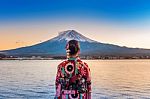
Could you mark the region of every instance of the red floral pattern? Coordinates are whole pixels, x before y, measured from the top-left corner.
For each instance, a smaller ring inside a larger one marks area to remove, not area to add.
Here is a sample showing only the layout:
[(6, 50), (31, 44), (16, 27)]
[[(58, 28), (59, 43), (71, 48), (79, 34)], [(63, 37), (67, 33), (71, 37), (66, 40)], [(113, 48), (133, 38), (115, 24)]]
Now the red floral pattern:
[[(56, 87), (56, 99), (65, 99), (67, 98), (63, 98), (62, 94), (63, 92), (62, 83), (60, 83), (60, 79), (64, 79), (65, 76), (69, 77), (69, 81), (73, 82), (77, 79), (79, 80), (83, 80), (84, 83), (84, 79), (80, 79), (83, 77), (87, 80), (85, 81), (86, 85), (86, 89), (87, 91), (81, 94), (79, 93), (77, 94), (80, 94), (80, 97), (76, 98), (70, 98), (69, 94), (67, 99), (80, 99), (81, 96), (82, 98), (83, 99), (91, 99), (91, 79), (90, 68), (89, 68), (87, 63), (83, 62), (82, 62), (80, 58), (76, 58), (76, 61), (67, 59), (68, 60), (66, 60), (62, 62), (58, 65), (56, 79), (55, 83)], [(71, 77), (70, 76), (70, 73), (67, 73), (65, 69), (67, 67), (64, 67), (68, 64), (74, 64), (75, 67), (73, 68), (74, 70), (74, 72), (71, 71), (72, 74)], [(76, 72), (74, 68), (77, 68), (78, 73), (80, 73), (80, 75), (76, 75)], [(65, 87), (69, 86), (69, 83), (65, 85)], [(77, 92), (77, 90), (74, 91)]]

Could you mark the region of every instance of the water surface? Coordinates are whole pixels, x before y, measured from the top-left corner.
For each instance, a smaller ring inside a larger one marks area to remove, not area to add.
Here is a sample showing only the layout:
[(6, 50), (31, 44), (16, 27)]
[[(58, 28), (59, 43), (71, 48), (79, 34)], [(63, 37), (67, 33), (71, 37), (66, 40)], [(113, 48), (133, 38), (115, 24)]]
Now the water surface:
[[(85, 60), (89, 65), (91, 69), (92, 81), (92, 99), (150, 99), (150, 60)], [(17, 60), (1, 60), (0, 63), (0, 99), (53, 99), (55, 94), (55, 85), (54, 85), (57, 66), (61, 61), (62, 60), (25, 60), (21, 61)]]

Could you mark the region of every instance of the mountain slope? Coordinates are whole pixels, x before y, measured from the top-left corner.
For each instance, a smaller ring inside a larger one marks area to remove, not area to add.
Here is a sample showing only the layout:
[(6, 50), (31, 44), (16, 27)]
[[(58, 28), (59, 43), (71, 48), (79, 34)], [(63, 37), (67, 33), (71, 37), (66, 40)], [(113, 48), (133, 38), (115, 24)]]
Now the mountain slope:
[(7, 55), (24, 56), (40, 55), (47, 56), (47, 55), (54, 56), (62, 56), (66, 55), (65, 50), (65, 46), (67, 42), (68, 41), (72, 39), (78, 40), (80, 42), (81, 48), (81, 55), (119, 55), (124, 56), (131, 55), (135, 56), (140, 55), (150, 55), (150, 50), (148, 49), (131, 48), (116, 46), (118, 45), (107, 44), (101, 43), (90, 39), (77, 32), (74, 30), (66, 30), (68, 31), (64, 31), (60, 33), (59, 34), (59, 35), (49, 40), (32, 46), (19, 48), (11, 50), (0, 51), (3, 53)]

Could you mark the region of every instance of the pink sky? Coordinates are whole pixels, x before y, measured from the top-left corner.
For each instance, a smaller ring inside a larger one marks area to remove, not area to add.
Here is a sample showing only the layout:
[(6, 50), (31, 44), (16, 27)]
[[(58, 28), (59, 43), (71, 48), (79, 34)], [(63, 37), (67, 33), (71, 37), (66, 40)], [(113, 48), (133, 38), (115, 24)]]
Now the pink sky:
[(1, 33), (0, 40), (0, 50), (3, 50), (16, 48), (25, 46), (29, 46), (35, 44), (36, 44), (42, 41), (48, 40), (56, 36), (57, 36), (58, 32), (64, 31), (66, 30), (73, 29), (81, 33), (87, 37), (100, 42), (105, 43), (116, 44), (116, 45), (132, 47), (146, 48), (150, 48), (150, 43), (149, 45), (150, 39), (149, 40), (150, 34), (150, 30), (149, 25), (142, 22), (140, 23), (143, 25), (138, 25), (138, 26), (131, 23), (132, 24), (117, 22), (113, 22), (104, 20), (102, 21), (88, 20), (84, 19), (86, 20), (52, 20), (54, 21), (48, 20), (35, 20), (31, 22), (28, 19), (27, 21), (13, 22), (4, 23), (3, 26), (1, 24), (0, 31), (0, 35)]

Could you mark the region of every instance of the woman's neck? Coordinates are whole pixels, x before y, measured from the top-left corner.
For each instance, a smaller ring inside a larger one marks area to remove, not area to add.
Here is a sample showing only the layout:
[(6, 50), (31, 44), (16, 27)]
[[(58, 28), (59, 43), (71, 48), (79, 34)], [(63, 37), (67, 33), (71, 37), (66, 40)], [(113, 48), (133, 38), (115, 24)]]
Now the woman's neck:
[(68, 58), (77, 58), (78, 56), (79, 55), (74, 55), (70, 56), (70, 55), (66, 57)]
[(71, 56), (67, 57), (67, 60), (78, 60), (79, 58), (79, 56)]

